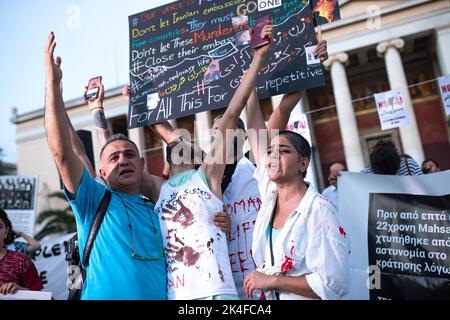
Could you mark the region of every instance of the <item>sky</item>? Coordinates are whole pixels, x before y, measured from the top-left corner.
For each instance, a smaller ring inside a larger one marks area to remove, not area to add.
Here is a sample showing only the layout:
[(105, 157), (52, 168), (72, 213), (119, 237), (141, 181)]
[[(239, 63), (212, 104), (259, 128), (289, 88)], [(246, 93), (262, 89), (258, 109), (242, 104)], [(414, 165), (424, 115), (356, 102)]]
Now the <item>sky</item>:
[(128, 66), (129, 53), (128, 16), (172, 2), (172, 0), (153, 0), (149, 1), (139, 0), (57, 0), (0, 0), (0, 37), (1, 41), (0, 60), (1, 83), (0, 88), (0, 146), (3, 150), (2, 161), (16, 163), (17, 161), (15, 126), (10, 121), (12, 108), (17, 107), (19, 115), (43, 108), (44, 100), (45, 77), (43, 63), (44, 46), (49, 32), (55, 32), (57, 46), (54, 54), (62, 57), (64, 100), (69, 100), (81, 97), (83, 88), (91, 77), (102, 75), (105, 90), (119, 86), (129, 81)]

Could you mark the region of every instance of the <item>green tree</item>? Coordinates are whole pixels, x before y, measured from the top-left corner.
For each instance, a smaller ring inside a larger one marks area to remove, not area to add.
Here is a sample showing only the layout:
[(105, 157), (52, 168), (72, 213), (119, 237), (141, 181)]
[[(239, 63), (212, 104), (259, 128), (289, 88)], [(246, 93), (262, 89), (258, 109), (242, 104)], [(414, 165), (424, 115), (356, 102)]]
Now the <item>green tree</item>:
[(34, 237), (39, 240), (50, 234), (64, 234), (71, 233), (76, 231), (76, 223), (72, 209), (68, 203), (66, 198), (62, 192), (55, 192), (48, 195), (48, 198), (55, 198), (64, 200), (68, 204), (65, 208), (61, 210), (54, 210), (52, 209), (41, 212), (38, 217), (36, 222), (39, 224), (46, 222), (44, 226)]
[(3, 151), (2, 147), (1, 149), (0, 147), (0, 175), (4, 175), (5, 173), (3, 169), (2, 161), (3, 155), (4, 157)]

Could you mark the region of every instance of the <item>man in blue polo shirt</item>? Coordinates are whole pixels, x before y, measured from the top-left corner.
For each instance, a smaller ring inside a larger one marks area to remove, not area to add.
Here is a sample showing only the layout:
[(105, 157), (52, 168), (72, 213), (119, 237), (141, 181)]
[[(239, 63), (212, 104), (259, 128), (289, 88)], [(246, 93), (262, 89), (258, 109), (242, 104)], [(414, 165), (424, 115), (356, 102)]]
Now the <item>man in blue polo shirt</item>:
[[(116, 135), (109, 138), (101, 152), (102, 167), (99, 172), (107, 182), (112, 193), (111, 201), (92, 248), (89, 266), (86, 270), (86, 280), (83, 287), (82, 299), (166, 299), (166, 269), (160, 228), (153, 203), (139, 194), (143, 177), (144, 159), (140, 157), (136, 145), (123, 135)], [(65, 187), (65, 192), (72, 206), (76, 219), (81, 253), (83, 250), (98, 206), (104, 194), (106, 187), (95, 181), (89, 174), (73, 150), (70, 137), (68, 120), (60, 88), (62, 76), (60, 57), (54, 59), (53, 54), (56, 43), (54, 34), (50, 33), (47, 40), (44, 59), (46, 75), (45, 126), (49, 145)]]

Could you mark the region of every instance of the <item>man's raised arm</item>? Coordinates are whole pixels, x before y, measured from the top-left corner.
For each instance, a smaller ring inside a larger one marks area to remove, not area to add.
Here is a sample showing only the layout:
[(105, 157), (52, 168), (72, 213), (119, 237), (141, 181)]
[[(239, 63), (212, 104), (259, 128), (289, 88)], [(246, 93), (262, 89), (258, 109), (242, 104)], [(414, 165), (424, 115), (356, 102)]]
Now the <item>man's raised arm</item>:
[(61, 66), (61, 57), (54, 58), (54, 50), (56, 45), (55, 36), (52, 31), (48, 37), (46, 44), (44, 55), (44, 61), (46, 76), (46, 84), (45, 113), (44, 120), (48, 143), (54, 159), (66, 189), (71, 193), (76, 193), (83, 174), (83, 165), (73, 150), (69, 130), (68, 120), (60, 88), (62, 76)]

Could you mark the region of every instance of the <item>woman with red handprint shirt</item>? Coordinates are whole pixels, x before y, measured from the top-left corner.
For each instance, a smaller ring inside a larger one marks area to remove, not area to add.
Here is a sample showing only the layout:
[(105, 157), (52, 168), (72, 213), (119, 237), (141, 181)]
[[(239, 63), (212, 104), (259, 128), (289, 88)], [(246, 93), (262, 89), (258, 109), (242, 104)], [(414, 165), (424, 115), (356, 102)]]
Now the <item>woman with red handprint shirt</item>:
[[(209, 299), (213, 300), (238, 299), (237, 293), (233, 278), (228, 254), (227, 241), (225, 234), (212, 223), (212, 214), (223, 209), (221, 184), (226, 162), (220, 155), (226, 155), (226, 148), (225, 133), (227, 129), (234, 130), (240, 114), (256, 82), (257, 75), (260, 67), (271, 46), (267, 45), (255, 50), (252, 63), (231, 101), (217, 128), (214, 133), (214, 141), (209, 153), (203, 161), (196, 156), (202, 156), (201, 150), (195, 145), (172, 128), (167, 122), (155, 125), (154, 128), (167, 143), (167, 159), (171, 168), (171, 178), (161, 186), (160, 196), (155, 206), (155, 212), (159, 215), (168, 266), (168, 299)], [(261, 37), (268, 37), (272, 39), (272, 26), (268, 25), (263, 29)], [(196, 163), (201, 163), (200, 167), (196, 169)]]

